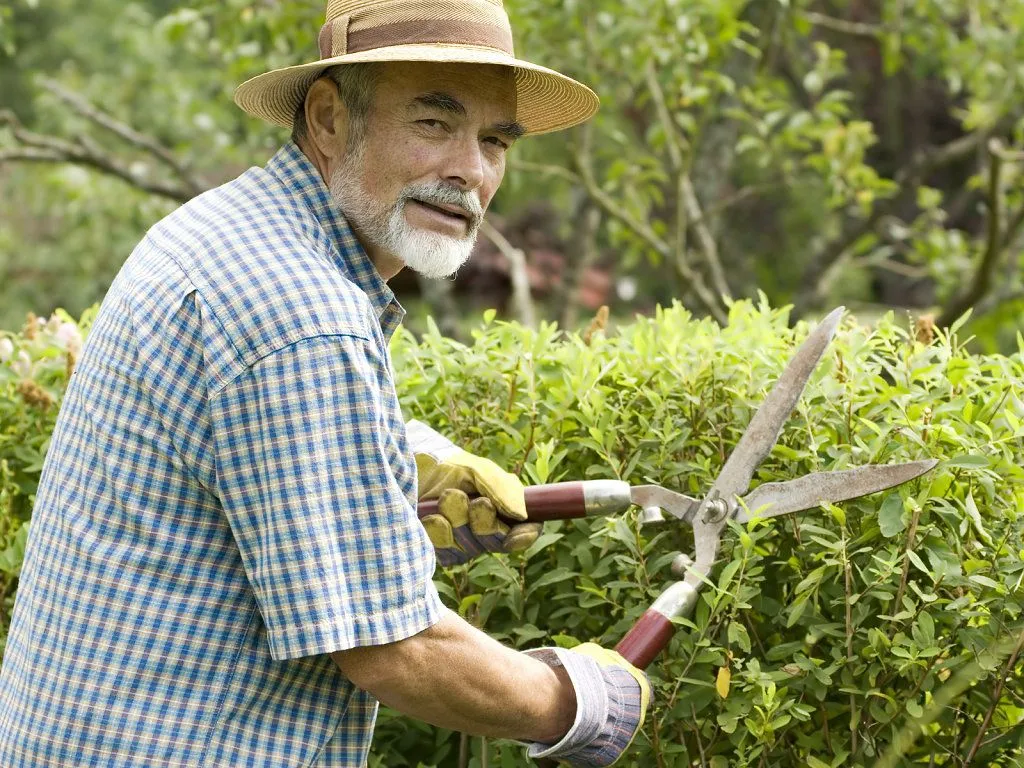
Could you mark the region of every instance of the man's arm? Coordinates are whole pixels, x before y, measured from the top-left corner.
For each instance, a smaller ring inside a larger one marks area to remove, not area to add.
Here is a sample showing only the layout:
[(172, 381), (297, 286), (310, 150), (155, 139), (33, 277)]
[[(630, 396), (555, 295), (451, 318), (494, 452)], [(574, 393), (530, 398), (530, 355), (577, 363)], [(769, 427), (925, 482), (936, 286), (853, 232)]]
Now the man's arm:
[(571, 728), (576, 712), (576, 695), (566, 671), (505, 647), (449, 611), (438, 623), (407, 639), (384, 645), (360, 647), (331, 654), (339, 669), (355, 684), (397, 711), (433, 725), (472, 734), (554, 744)]

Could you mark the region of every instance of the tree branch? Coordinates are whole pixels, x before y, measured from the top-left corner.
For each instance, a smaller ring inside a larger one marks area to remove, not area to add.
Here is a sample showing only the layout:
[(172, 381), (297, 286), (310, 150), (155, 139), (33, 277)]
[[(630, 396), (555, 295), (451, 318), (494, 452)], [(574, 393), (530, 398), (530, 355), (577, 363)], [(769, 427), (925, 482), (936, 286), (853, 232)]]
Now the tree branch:
[(953, 298), (943, 310), (935, 323), (941, 327), (947, 327), (981, 299), (989, 291), (993, 274), (1003, 250), (1004, 239), (1002, 235), (1001, 217), (1002, 211), (1002, 198), (1001, 175), (1003, 160), (1000, 153), (1001, 143), (996, 139), (992, 139), (988, 145), (990, 160), (988, 195), (988, 231), (985, 249), (970, 285), (966, 291)]
[(682, 180), (682, 190), (690, 224), (696, 233), (698, 242), (708, 264), (712, 281), (719, 294), (730, 300), (732, 296), (720, 259), (716, 242), (706, 222), (704, 214), (689, 176), (684, 176)]
[(1018, 302), (1024, 300), (1024, 288), (1018, 288), (1009, 290), (990, 296), (976, 306), (971, 319), (976, 319), (996, 311), (1001, 307), (1007, 304)]
[(665, 132), (666, 144), (673, 169), (680, 172), (684, 171), (684, 149), (689, 152), (689, 145), (679, 133), (671, 117), (663, 91), (658, 81), (653, 59), (648, 57), (645, 67), (645, 74), (646, 84), (655, 106), (660, 121)]
[(575, 328), (579, 320), (580, 302), (579, 293), (586, 271), (597, 262), (599, 254), (597, 243), (597, 236), (601, 221), (601, 211), (587, 195), (577, 212), (573, 246), (569, 249), (574, 255), (564, 286), (561, 303), (562, 309), (559, 321), (560, 326), (567, 331)]
[(859, 220), (848, 218), (840, 236), (828, 242), (813, 256), (804, 273), (801, 289), (794, 303), (794, 318), (801, 316), (819, 300), (823, 281), (831, 267), (862, 237), (872, 231), (880, 220), (894, 212), (906, 196), (917, 189), (930, 173), (944, 166), (970, 155), (988, 138), (990, 132), (976, 131), (943, 145), (926, 149), (915, 154), (909, 163), (896, 174), (894, 180), (900, 187), (900, 191), (889, 200), (877, 202), (866, 218)]
[(666, 142), (672, 167), (679, 176), (678, 191), (680, 207), (677, 211), (677, 228), (675, 258), (680, 264), (686, 260), (686, 231), (692, 226), (697, 236), (697, 240), (709, 269), (712, 283), (719, 294), (731, 299), (731, 293), (721, 265), (716, 242), (706, 223), (702, 209), (684, 161), (684, 148), (688, 153), (689, 145), (680, 134), (671, 116), (664, 93), (659, 83), (652, 59), (648, 59), (645, 69), (646, 82), (666, 137)]
[[(577, 149), (575, 156), (575, 160), (578, 167), (579, 177), (591, 198), (610, 216), (617, 219), (625, 225), (667, 261), (673, 261), (673, 254), (669, 245), (653, 231), (649, 225), (636, 219), (599, 187), (585, 158), (580, 157)], [(721, 304), (705, 283), (702, 276), (691, 268), (684, 262), (674, 261), (676, 267), (682, 277), (687, 280), (705, 308), (720, 324), (725, 325), (728, 319)]]
[(775, 191), (778, 187), (778, 180), (770, 183), (754, 184), (743, 187), (730, 194), (723, 197), (704, 209), (702, 216), (691, 221), (691, 225), (695, 226), (701, 223), (710, 221), (730, 208), (763, 191)]
[(998, 155), (1001, 160), (1005, 162), (1013, 162), (1015, 163), (1024, 162), (1024, 151), (1006, 149), (1000, 144), (994, 147), (990, 147), (990, 151), (993, 154)]
[(555, 176), (577, 184), (581, 183), (580, 176), (568, 169), (561, 166), (527, 161), (516, 160), (509, 163), (510, 170), (541, 173)]
[(82, 165), (119, 178), (142, 191), (183, 203), (195, 196), (196, 192), (189, 186), (148, 180), (132, 171), (130, 167), (114, 155), (104, 152), (93, 142), (81, 139), (73, 143), (57, 137), (35, 133), (24, 128), (12, 111), (2, 111), (0, 115), (0, 126), (7, 125), (11, 127), (13, 137), (22, 146), (10, 149), (0, 150), (0, 164), (11, 162), (46, 162)]
[(1021, 230), (1024, 225), (1024, 206), (1022, 206), (1009, 218), (1002, 241), (1002, 248), (1007, 249), (1012, 247), (1020, 234)]
[(799, 15), (811, 24), (848, 35), (877, 39), (881, 38), (887, 31), (884, 26), (864, 23), (852, 22), (836, 18), (812, 11), (796, 11)]
[(511, 244), (503, 234), (485, 219), (481, 221), (480, 231), (493, 243), (509, 262), (512, 287), (512, 299), (516, 310), (516, 314), (521, 323), (531, 328), (536, 327), (536, 316), (530, 290), (525, 253)]
[(115, 135), (134, 147), (148, 153), (171, 169), (192, 192), (191, 196), (195, 196), (206, 190), (209, 186), (190, 172), (171, 151), (151, 137), (141, 134), (130, 126), (117, 120), (94, 106), (77, 94), (65, 89), (59, 82), (46, 78), (39, 78), (39, 82), (42, 87), (81, 116)]
[[(580, 306), (580, 289), (586, 272), (597, 260), (600, 254), (597, 242), (602, 218), (601, 211), (577, 179), (573, 187), (574, 209), (572, 214), (573, 226), (572, 240), (566, 249), (566, 276), (557, 294), (556, 306), (561, 306), (559, 323), (562, 328), (568, 330), (575, 328), (578, 322)], [(580, 156), (586, 158), (589, 166), (592, 155), (594, 122), (590, 121), (577, 128), (576, 132), (579, 138), (578, 145)]]
[(56, 163), (63, 162), (64, 158), (62, 154), (55, 151), (38, 148), (28, 147), (21, 147), (14, 149), (0, 149), (0, 167), (6, 163), (23, 162), (39, 162)]

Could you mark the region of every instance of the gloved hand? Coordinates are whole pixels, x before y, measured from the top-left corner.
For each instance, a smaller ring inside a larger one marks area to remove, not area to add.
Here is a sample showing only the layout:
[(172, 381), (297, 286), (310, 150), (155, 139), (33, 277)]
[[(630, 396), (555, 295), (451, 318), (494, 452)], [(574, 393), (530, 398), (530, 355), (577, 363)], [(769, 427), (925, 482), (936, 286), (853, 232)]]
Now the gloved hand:
[[(519, 479), (502, 469), (493, 462), (460, 449), (443, 436), (418, 421), (410, 421), (407, 425), (407, 435), (416, 459), (418, 474), (418, 496), (419, 500), (438, 499), (438, 512), (420, 520), (436, 550), (438, 561), (444, 566), (463, 563), (483, 552), (508, 552), (526, 549), (537, 539), (543, 525), (539, 523), (522, 523), (510, 526), (499, 518), (498, 514), (512, 521), (525, 521), (527, 517), (523, 486)], [(469, 494), (480, 495), (470, 501)]]
[(580, 768), (598, 768), (611, 765), (626, 751), (643, 724), (650, 701), (651, 689), (646, 673), (632, 665), (616, 652), (592, 643), (585, 643), (570, 650), (558, 648), (542, 648), (526, 652), (554, 667), (563, 665), (575, 689), (577, 701), (577, 714), (573, 725), (565, 736), (556, 745), (532, 744), (527, 753), (531, 758), (552, 757)]

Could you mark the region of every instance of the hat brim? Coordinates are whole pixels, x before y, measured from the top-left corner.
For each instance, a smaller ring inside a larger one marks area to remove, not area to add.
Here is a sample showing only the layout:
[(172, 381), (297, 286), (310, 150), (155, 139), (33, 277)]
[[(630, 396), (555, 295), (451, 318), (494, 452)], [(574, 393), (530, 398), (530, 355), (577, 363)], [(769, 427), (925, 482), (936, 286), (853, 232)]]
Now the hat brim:
[(444, 44), (420, 44), (383, 47), (284, 68), (261, 74), (241, 84), (235, 91), (234, 100), (239, 107), (249, 114), (286, 128), (291, 128), (295, 112), (310, 86), (327, 68), (335, 65), (363, 62), (422, 62), (506, 65), (515, 71), (517, 94), (517, 119), (526, 129), (528, 136), (565, 129), (583, 122), (593, 116), (599, 108), (599, 98), (589, 87), (553, 70), (518, 59), (490, 48)]

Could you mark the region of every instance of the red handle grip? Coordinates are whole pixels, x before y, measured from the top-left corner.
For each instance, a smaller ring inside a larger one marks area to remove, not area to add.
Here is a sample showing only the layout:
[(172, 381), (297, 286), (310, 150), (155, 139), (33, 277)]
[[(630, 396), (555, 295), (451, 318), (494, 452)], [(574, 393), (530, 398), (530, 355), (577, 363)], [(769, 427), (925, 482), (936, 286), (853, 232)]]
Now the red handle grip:
[(658, 654), (666, 648), (674, 634), (676, 628), (669, 618), (654, 609), (648, 609), (614, 649), (638, 669), (646, 669)]
[[(574, 481), (525, 487), (525, 501), (529, 521), (534, 522), (579, 518), (589, 515), (613, 514), (625, 511), (631, 504), (629, 484), (619, 481), (594, 480), (590, 481)], [(420, 518), (437, 512), (437, 500), (423, 500), (417, 504), (417, 513)]]

